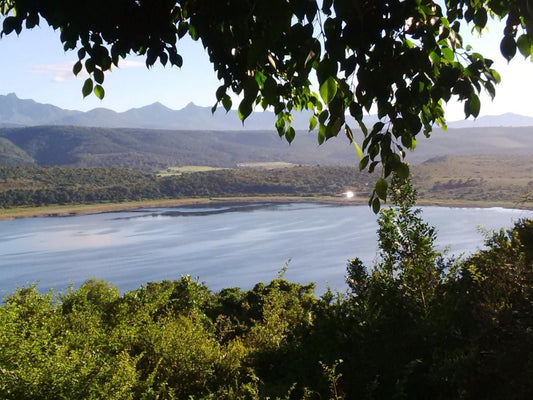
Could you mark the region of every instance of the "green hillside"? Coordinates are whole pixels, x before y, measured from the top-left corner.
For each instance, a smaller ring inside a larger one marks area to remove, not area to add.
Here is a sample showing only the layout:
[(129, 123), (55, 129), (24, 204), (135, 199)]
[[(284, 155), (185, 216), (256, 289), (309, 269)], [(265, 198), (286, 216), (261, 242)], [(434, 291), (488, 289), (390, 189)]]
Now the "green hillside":
[[(293, 143), (289, 144), (272, 131), (239, 131), (163, 130), (123, 128), (93, 128), (69, 126), (38, 126), (19, 128), (0, 128), (0, 165), (26, 165), (84, 167), (124, 167), (155, 171), (172, 167), (191, 165), (202, 165), (216, 167), (235, 167), (239, 164), (262, 162), (284, 162), (309, 165), (357, 165), (358, 161), (355, 150), (344, 137), (333, 138), (319, 146), (315, 133), (300, 132)], [(407, 153), (407, 161), (412, 164), (418, 164), (437, 157), (443, 157), (489, 155), (503, 157), (533, 155), (533, 128), (506, 128), (480, 128), (451, 129), (445, 132), (436, 129), (429, 139), (420, 139), (414, 152)], [(363, 141), (358, 137), (359, 145)]]
[[(269, 169), (259, 168), (217, 169), (188, 167), (169, 173), (158, 175), (131, 169), (112, 167), (82, 168), (48, 167), (0, 167), (0, 208), (58, 204), (72, 204), (184, 198), (207, 198), (249, 196), (316, 196), (339, 197), (348, 190), (353, 191), (359, 201), (368, 199), (370, 192), (377, 177), (348, 166), (296, 166)], [(444, 204), (464, 204), (533, 207), (533, 167), (529, 162), (529, 157), (509, 157), (478, 156), (446, 158), (412, 166), (413, 183), (419, 192), (421, 201)]]
[[(200, 165), (234, 167), (240, 162), (283, 161), (301, 164), (355, 164), (357, 160), (355, 152), (346, 140), (337, 139), (319, 147), (313, 134), (303, 135), (291, 145), (279, 138), (276, 133), (269, 131), (230, 132), (208, 131), (183, 131), (128, 129), (91, 128), (64, 126), (42, 126), (38, 127), (14, 128), (0, 129), (0, 137), (11, 142), (14, 149), (28, 154), (35, 164), (43, 166), (51, 165), (84, 167), (109, 166), (119, 166), (154, 171), (171, 166)], [(0, 165), (9, 165), (9, 158), (0, 154)]]
[(35, 160), (22, 149), (14, 144), (9, 140), (0, 136), (0, 161), (2, 165), (16, 166), (33, 165), (35, 164)]

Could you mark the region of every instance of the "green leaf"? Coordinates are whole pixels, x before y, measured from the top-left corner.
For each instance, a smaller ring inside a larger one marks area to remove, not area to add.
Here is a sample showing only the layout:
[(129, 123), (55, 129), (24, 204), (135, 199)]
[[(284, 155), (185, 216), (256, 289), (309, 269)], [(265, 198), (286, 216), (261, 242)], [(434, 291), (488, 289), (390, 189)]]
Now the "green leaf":
[(372, 208), (374, 213), (377, 214), (379, 213), (381, 206), (381, 204), (379, 198), (375, 197), (372, 202)]
[(519, 37), (518, 38), (516, 43), (521, 54), (526, 58), (531, 55), (531, 41), (528, 35), (524, 34)]
[(316, 126), (318, 121), (317, 120), (315, 116), (311, 116), (309, 119), (309, 131), (310, 131), (314, 130)]
[(30, 29), (38, 25), (39, 23), (39, 14), (37, 13), (30, 13), (27, 18), (26, 23), (26, 28)]
[(349, 139), (350, 143), (354, 142), (354, 137), (353, 133), (351, 129), (348, 125), (349, 124), (345, 124), (345, 132), (348, 139)]
[(368, 164), (369, 160), (369, 156), (367, 155), (361, 159), (359, 163), (359, 170), (361, 171), (365, 169)]
[(451, 62), (455, 61), (454, 60), (454, 52), (451, 48), (447, 47), (445, 47), (441, 49), (441, 50), (445, 59)]
[(375, 187), (375, 191), (378, 197), (383, 200), (385, 201), (386, 200), (388, 185), (387, 179), (381, 178), (376, 181)]
[(432, 61), (434, 65), (436, 65), (440, 63), (441, 58), (436, 52), (432, 51), (429, 54), (429, 56)]
[(363, 159), (362, 158), (362, 151), (358, 144), (356, 143), (358, 142), (353, 141), (354, 146), (359, 160)]
[(222, 102), (223, 106), (227, 113), (228, 112), (229, 112), (232, 106), (232, 101), (229, 95), (224, 95), (222, 98)]
[(414, 150), (414, 149), (416, 146), (416, 141), (412, 135), (408, 132), (404, 132), (401, 137), (401, 141), (403, 146), (410, 150)]
[(322, 124), (319, 124), (318, 137), (318, 141), (319, 145), (323, 143), (325, 141), (326, 137), (326, 126)]
[(95, 69), (95, 70), (93, 73), (94, 80), (99, 84), (102, 84), (104, 80), (104, 73), (99, 69)]
[(85, 65), (86, 71), (90, 74), (94, 72), (95, 68), (95, 63), (93, 59), (91, 58), (90, 58), (85, 61)]
[(329, 104), (335, 96), (337, 92), (337, 83), (335, 78), (331, 76), (329, 76), (322, 84), (319, 89), (321, 97), (326, 104)]
[(181, 68), (183, 64), (183, 60), (182, 56), (175, 52), (170, 52), (169, 55), (170, 60), (171, 64)]
[(374, 124), (370, 133), (370, 136), (372, 136), (381, 131), (382, 129), (385, 125), (383, 122), (379, 121)]
[(378, 161), (374, 161), (369, 165), (368, 169), (368, 173), (373, 173), (375, 169), (375, 168), (379, 163)]
[(166, 66), (169, 57), (168, 56), (166, 53), (161, 53), (159, 56), (160, 61), (163, 66)]
[(480, 8), (474, 15), (473, 20), (476, 26), (480, 28), (484, 28), (486, 26), (488, 18), (487, 16), (487, 12), (485, 8)]
[(93, 90), (93, 82), (91, 78), (87, 78), (84, 83), (82, 89), (82, 93), (84, 98), (88, 96)]
[(189, 28), (188, 23), (183, 21), (180, 21), (178, 25), (178, 31), (177, 29), (178, 36), (180, 39), (188, 32)]
[(397, 166), (396, 171), (397, 176), (402, 179), (406, 179), (408, 178), (410, 173), (409, 166), (405, 163), (402, 162), (402, 163)]
[(100, 85), (96, 85), (94, 88), (94, 92), (97, 97), (101, 100), (104, 98), (105, 94), (104, 88)]
[(471, 115), (475, 117), (476, 119), (479, 114), (480, 110), (480, 101), (478, 96), (474, 94), (473, 94), (470, 99), (467, 100), (465, 104), (465, 115), (467, 118), (470, 114)]
[(244, 99), (243, 99), (239, 105), (238, 112), (239, 117), (243, 123), (246, 118), (252, 113), (252, 103), (253, 102), (246, 98)]
[(289, 127), (286, 132), (285, 135), (286, 140), (290, 143), (294, 140), (295, 136), (295, 131), (293, 127)]
[[(197, 34), (196, 27), (192, 25), (188, 25), (188, 30), (191, 37), (194, 41), (197, 41), (199, 39), (199, 35)], [(178, 33), (179, 35), (179, 32)]]
[(499, 73), (495, 70), (491, 69), (490, 72), (493, 78), (496, 83), (500, 83), (501, 81), (501, 77)]
[(363, 117), (363, 112), (362, 107), (358, 104), (354, 102), (351, 102), (349, 107), (350, 115), (358, 121), (362, 121)]
[(329, 116), (329, 112), (326, 110), (325, 110), (321, 112), (318, 119), (320, 124), (324, 125)]
[(82, 63), (79, 61), (75, 63), (73, 67), (73, 71), (74, 75), (78, 75), (82, 68)]
[(3, 23), (3, 34), (10, 34), (13, 30), (17, 30), (20, 26), (20, 22), (16, 17), (10, 16), (6, 18), (5, 19)]
[(500, 44), (500, 50), (502, 55), (509, 61), (513, 58), (516, 53), (516, 43), (514, 39), (511, 35), (505, 35)]

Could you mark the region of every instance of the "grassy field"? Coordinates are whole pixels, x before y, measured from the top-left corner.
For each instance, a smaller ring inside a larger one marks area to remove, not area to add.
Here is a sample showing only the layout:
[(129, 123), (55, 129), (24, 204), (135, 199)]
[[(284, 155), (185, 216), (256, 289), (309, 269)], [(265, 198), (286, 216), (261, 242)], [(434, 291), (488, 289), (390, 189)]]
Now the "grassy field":
[(496, 204), (501, 203), (512, 204), (516, 206), (524, 205), (530, 208), (533, 203), (533, 164), (528, 156), (475, 156), (471, 157), (454, 157), (421, 164), (413, 167), (413, 181), (419, 192), (422, 199), (430, 201), (465, 201)]
[(296, 164), (288, 162), (276, 161), (272, 162), (253, 162), (239, 163), (236, 165), (240, 168), (265, 169), (271, 169), (288, 168), (296, 166)]
[(187, 166), (169, 167), (160, 171), (156, 174), (161, 177), (168, 176), (180, 175), (184, 173), (204, 172), (209, 171), (224, 169), (224, 168), (215, 167), (207, 166), (200, 166), (191, 165)]

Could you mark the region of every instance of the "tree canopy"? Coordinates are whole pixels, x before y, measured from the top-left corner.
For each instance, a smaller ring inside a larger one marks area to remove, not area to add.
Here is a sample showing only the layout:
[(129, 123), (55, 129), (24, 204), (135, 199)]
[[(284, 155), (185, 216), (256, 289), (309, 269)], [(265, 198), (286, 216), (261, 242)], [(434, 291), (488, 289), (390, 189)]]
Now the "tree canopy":
[[(343, 131), (353, 140), (352, 129), (345, 123), (348, 112), (357, 121), (364, 136), (362, 143), (354, 144), (360, 157), (360, 168), (372, 171), (381, 163), (384, 177), (377, 181), (371, 201), (376, 210), (388, 192), (386, 179), (394, 170), (404, 177), (410, 171), (403, 159), (406, 149), (414, 149), (418, 133), (429, 134), (434, 125), (445, 127), (443, 104), (453, 97), (464, 102), (465, 116), (478, 116), (480, 109), (479, 93), (485, 89), (492, 97), (501, 76), (491, 68), (492, 61), (462, 43), (461, 25), (481, 33), (490, 17), (505, 20), (500, 47), (502, 55), (509, 61), (518, 51), (527, 57), (531, 55), (533, 32), (533, 2), (529, 0), (382, 0), (378, 1), (362, 0), (226, 0), (222, 1), (198, 0), (128, 0), (77, 2), (62, 0), (0, 0), (0, 14), (3, 20), (2, 35), (33, 28), (43, 19), (58, 31), (65, 50), (77, 50), (78, 61), (73, 68), (74, 75), (85, 69), (91, 76), (83, 83), (82, 94), (104, 97), (104, 74), (130, 54), (144, 55), (148, 68), (158, 62), (180, 67), (184, 62), (180, 52), (180, 39), (187, 35), (196, 40), (200, 40), (208, 53), (221, 84), (216, 93), (216, 104), (228, 110), (232, 107), (231, 92), (240, 95), (239, 112), (241, 119), (246, 119), (257, 105), (274, 110), (278, 118), (276, 124), (277, 132), (291, 142), (296, 134), (291, 125), (291, 113), (296, 110), (311, 110), (310, 129), (317, 127), (319, 144)], [(380, 121), (368, 127), (363, 122), (363, 113), (376, 109)], [(313, 92), (315, 78), (318, 83), (319, 93)]]

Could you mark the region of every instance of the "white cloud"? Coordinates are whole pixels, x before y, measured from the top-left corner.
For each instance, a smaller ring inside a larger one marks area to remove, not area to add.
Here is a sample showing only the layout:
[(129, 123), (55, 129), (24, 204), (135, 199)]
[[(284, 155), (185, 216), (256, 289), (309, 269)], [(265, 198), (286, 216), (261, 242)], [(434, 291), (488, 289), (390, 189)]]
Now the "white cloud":
[[(31, 73), (39, 73), (52, 75), (52, 81), (57, 82), (63, 82), (78, 79), (85, 79), (89, 76), (84, 69), (76, 76), (73, 73), (73, 67), (76, 61), (68, 61), (70, 62), (47, 64), (40, 64), (32, 66), (28, 71)], [(143, 62), (132, 60), (121, 60), (118, 67), (122, 69), (129, 68), (141, 67), (145, 65)]]
[(119, 68), (126, 68), (143, 67), (146, 65), (145, 62), (140, 61), (123, 59), (119, 61)]
[(29, 72), (32, 73), (38, 73), (49, 74), (53, 76), (52, 79), (53, 81), (60, 82), (72, 80), (79, 78), (87, 77), (87, 74), (83, 72), (80, 72), (77, 77), (73, 74), (72, 70), (75, 63), (73, 60), (72, 62), (68, 62), (51, 64), (40, 64), (30, 67)]

